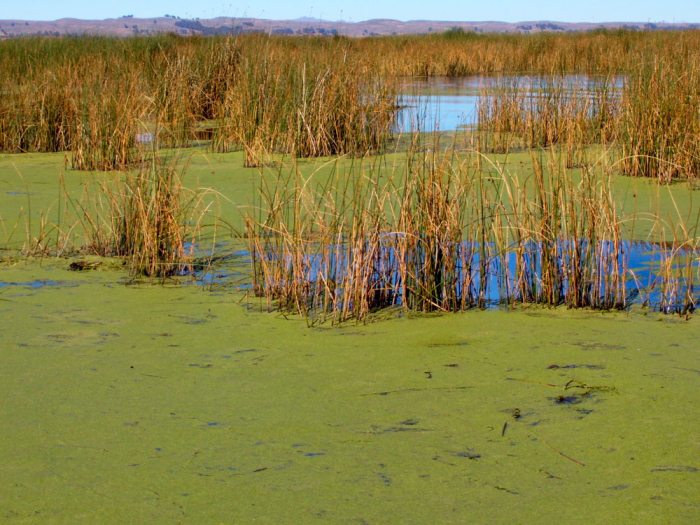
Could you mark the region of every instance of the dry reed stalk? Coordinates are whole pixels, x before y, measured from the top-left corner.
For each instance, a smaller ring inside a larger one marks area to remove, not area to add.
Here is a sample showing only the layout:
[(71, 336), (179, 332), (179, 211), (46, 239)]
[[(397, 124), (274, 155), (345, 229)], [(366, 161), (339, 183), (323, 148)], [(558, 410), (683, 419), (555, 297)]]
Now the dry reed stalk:
[(700, 63), (697, 56), (680, 55), (660, 57), (644, 61), (630, 73), (623, 100), (618, 142), (622, 153), (622, 170), (626, 175), (652, 177), (665, 183), (677, 178), (694, 179), (700, 171), (700, 122), (696, 111), (700, 104), (700, 73), (697, 68)]
[(191, 268), (194, 247), (199, 234), (202, 216), (201, 201), (196, 195), (189, 199), (185, 198), (176, 160), (165, 161), (154, 154), (151, 159), (143, 162), (137, 172), (128, 173), (113, 181), (101, 184), (100, 192), (95, 192), (86, 186), (83, 198), (70, 200), (70, 204), (76, 212), (85, 240), (82, 252), (103, 256), (125, 257), (131, 274), (162, 278), (186, 272)]

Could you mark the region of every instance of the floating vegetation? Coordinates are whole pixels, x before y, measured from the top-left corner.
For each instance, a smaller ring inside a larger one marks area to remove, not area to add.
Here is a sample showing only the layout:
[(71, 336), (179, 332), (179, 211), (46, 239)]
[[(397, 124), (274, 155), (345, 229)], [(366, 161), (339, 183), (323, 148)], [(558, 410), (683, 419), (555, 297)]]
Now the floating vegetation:
[(95, 270), (101, 265), (101, 261), (95, 261), (77, 260), (72, 262), (71, 262), (68, 268), (71, 271), (84, 271)]

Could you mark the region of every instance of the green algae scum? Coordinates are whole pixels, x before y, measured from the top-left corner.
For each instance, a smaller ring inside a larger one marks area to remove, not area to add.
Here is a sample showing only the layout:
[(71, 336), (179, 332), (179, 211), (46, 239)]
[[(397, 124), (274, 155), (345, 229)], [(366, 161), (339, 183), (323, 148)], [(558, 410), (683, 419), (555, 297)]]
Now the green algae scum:
[[(697, 205), (699, 87), (698, 32), (621, 33), (493, 36), (461, 35), (378, 39), (243, 37), (237, 38), (31, 39), (0, 42), (0, 172), (0, 523), (700, 523), (699, 345), (700, 211)], [(439, 122), (407, 128), (396, 119), (404, 107), (395, 84), (440, 75), (456, 100), (463, 85), (478, 120), (446, 130)], [(456, 77), (491, 74), (487, 93)], [(588, 76), (596, 75), (584, 90), (564, 88)], [(118, 75), (102, 69), (113, 61)]]

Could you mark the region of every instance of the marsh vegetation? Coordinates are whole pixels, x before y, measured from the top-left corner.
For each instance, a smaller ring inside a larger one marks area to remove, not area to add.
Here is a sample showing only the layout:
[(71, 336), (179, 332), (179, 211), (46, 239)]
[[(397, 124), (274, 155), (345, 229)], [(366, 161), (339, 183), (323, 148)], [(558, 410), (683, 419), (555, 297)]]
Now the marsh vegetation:
[[(514, 36), (463, 34), (363, 39), (248, 36), (233, 38), (31, 38), (0, 41), (0, 387), (1, 519), (11, 522), (194, 522), (531, 523), (573, 521), (592, 523), (697, 523), (699, 421), (688, 409), (697, 403), (698, 282), (700, 278), (698, 183), (700, 136), (700, 32), (617, 32)], [(433, 118), (421, 86), (439, 84), (449, 96), (468, 97), (474, 117), (448, 126)]]
[[(161, 161), (164, 149), (204, 148), (213, 152), (243, 151), (244, 165), (261, 171), (258, 197), (245, 214), (245, 227), (235, 234), (247, 240), (252, 262), (253, 289), (275, 307), (339, 320), (365, 318), (368, 313), (390, 306), (422, 311), (457, 311), (496, 303), (621, 309), (629, 306), (630, 298), (662, 290), (656, 306), (664, 311), (691, 312), (695, 306), (693, 284), (697, 279), (697, 216), (679, 211), (671, 224), (652, 210), (634, 210), (644, 214), (646, 237), (637, 238), (631, 227), (639, 218), (621, 210), (610, 179), (623, 176), (651, 178), (662, 184), (696, 185), (700, 155), (700, 95), (699, 32), (601, 32), (573, 35), (498, 35), (448, 34), (440, 36), (352, 39), (340, 38), (292, 38), (252, 35), (229, 38), (181, 38), (169, 36), (120, 40), (107, 38), (21, 39), (1, 42), (0, 152), (65, 152), (67, 165), (76, 170), (123, 170), (86, 201), (68, 199), (83, 233), (82, 244), (69, 249), (128, 258), (133, 273), (163, 277), (187, 270), (207, 205), (196, 192), (185, 197), (177, 167)], [(409, 78), (455, 77), (491, 74), (490, 88), (479, 91), (474, 123), (448, 134), (419, 122), (407, 131), (394, 124), (401, 104), (400, 87)], [(662, 260), (653, 282), (640, 285), (628, 258), (628, 241), (657, 241)], [(319, 157), (332, 169), (300, 169), (297, 159)], [(28, 243), (27, 252), (48, 252), (44, 234)], [(508, 165), (509, 155), (529, 151), (527, 163), (517, 168)]]

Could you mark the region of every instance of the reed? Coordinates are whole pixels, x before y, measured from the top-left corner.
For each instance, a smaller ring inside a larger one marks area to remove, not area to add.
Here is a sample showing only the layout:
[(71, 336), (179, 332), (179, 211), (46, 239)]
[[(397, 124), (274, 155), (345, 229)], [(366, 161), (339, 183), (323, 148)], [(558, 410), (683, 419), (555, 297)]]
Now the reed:
[(0, 41), (0, 152), (72, 151), (72, 166), (78, 169), (126, 169), (136, 158), (134, 136), (157, 129), (162, 146), (184, 147), (205, 139), (218, 151), (245, 150), (247, 165), (265, 164), (272, 154), (282, 152), (303, 157), (377, 152), (386, 147), (395, 101), (394, 79), (409, 76), (455, 76), (475, 74), (536, 75), (551, 79), (570, 74), (601, 75), (605, 78), (626, 77), (623, 100), (617, 105), (610, 89), (595, 88), (595, 96), (579, 96), (554, 85), (535, 97), (524, 97), (513, 89), (497, 97), (485, 98), (482, 106), (483, 147), (491, 151), (566, 143), (570, 166), (582, 164), (586, 144), (615, 141), (625, 160), (624, 173), (660, 178), (690, 177), (697, 172), (697, 132), (683, 133), (683, 123), (696, 124), (699, 32), (655, 32), (601, 31), (581, 34), (483, 35), (454, 32), (444, 35), (360, 39), (332, 38), (289, 38), (260, 35), (208, 38), (157, 37), (124, 39), (90, 37), (57, 39), (32, 38)]
[(644, 61), (630, 74), (624, 94), (618, 142), (622, 157), (621, 166), (623, 173), (632, 176), (652, 177), (666, 183), (678, 178), (695, 179), (700, 171), (700, 120), (697, 115), (700, 104), (700, 60), (689, 50), (680, 48), (676, 57), (660, 57)]
[(406, 36), (359, 39), (355, 44), (357, 51), (367, 57), (374, 69), (390, 75), (409, 77), (423, 77), (527, 74), (546, 75), (583, 74), (601, 76), (624, 74), (633, 69), (642, 57), (673, 56), (680, 45), (691, 50), (697, 48), (700, 35), (697, 31), (599, 31), (571, 34), (542, 33), (534, 34), (477, 34), (469, 32), (414, 36)]
[(394, 108), (394, 98), (388, 82), (371, 73), (357, 55), (350, 55), (348, 41), (310, 38), (295, 46), (288, 40), (255, 35), (247, 38), (189, 39), (166, 37), (127, 40), (88, 38), (83, 45), (76, 39), (47, 43), (36, 38), (0, 45), (0, 69), (4, 74), (0, 89), (6, 95), (0, 103), (0, 151), (72, 151), (72, 168), (88, 170), (126, 169), (138, 156), (134, 147), (136, 134), (158, 130), (158, 142), (165, 147), (182, 147), (202, 138), (213, 139), (213, 148), (219, 151), (245, 149), (249, 165), (255, 165), (259, 151), (284, 152), (304, 157), (379, 151), (388, 135)]
[(696, 310), (698, 298), (695, 294), (695, 287), (700, 275), (700, 214), (693, 210), (682, 213), (671, 192), (659, 194), (673, 203), (671, 214), (662, 215), (658, 209), (652, 218), (653, 226), (649, 238), (661, 240), (652, 244), (648, 247), (656, 272), (650, 272), (647, 278), (646, 288), (648, 292), (644, 300), (645, 304), (655, 307), (666, 313), (675, 313), (686, 316)]
[[(95, 171), (121, 170), (130, 167), (138, 157), (135, 149), (137, 133), (140, 129), (147, 110), (145, 99), (141, 95), (137, 85), (132, 84), (118, 91), (104, 93), (98, 102), (88, 96), (80, 98), (73, 110), (75, 118), (71, 132), (71, 165), (73, 169)], [(90, 86), (84, 86), (89, 81), (84, 81), (81, 90), (91, 90)], [(101, 84), (99, 76), (91, 81)]]
[(408, 151), (406, 160), (388, 172), (383, 164), (364, 160), (348, 171), (336, 170), (330, 180), (321, 185), (296, 173), (291, 175), (278, 171), (277, 178), (261, 187), (258, 212), (245, 218), (256, 294), (265, 297), (269, 306), (335, 322), (362, 318), (382, 308), (399, 306), (408, 311), (458, 311), (496, 303), (512, 305), (532, 303), (550, 306), (565, 305), (572, 308), (621, 309), (627, 306), (628, 261), (609, 179), (603, 171), (586, 170), (575, 183), (563, 158), (551, 152), (546, 160), (532, 157), (533, 178), (521, 181), (487, 158), (478, 169), (474, 160), (451, 151)]
[(184, 190), (177, 159), (167, 159), (155, 154), (144, 160), (137, 171), (127, 173), (114, 180), (101, 183), (99, 193), (87, 185), (81, 199), (70, 198), (68, 203), (77, 216), (77, 226), (82, 232), (83, 245), (80, 252), (102, 256), (124, 258), (132, 275), (142, 275), (161, 278), (186, 273), (191, 269), (193, 250), (200, 231), (200, 218), (199, 199)]
[[(314, 157), (349, 154), (356, 155), (380, 151), (389, 135), (395, 107), (393, 93), (389, 85), (375, 74), (345, 60), (335, 64), (322, 56), (307, 62), (305, 57), (279, 59), (279, 50), (266, 48), (260, 55), (243, 58), (241, 65), (241, 74), (215, 112), (219, 124), (214, 137), (214, 148), (223, 151), (242, 147), (246, 153), (246, 165), (251, 167), (262, 164), (266, 153), (282, 152), (301, 157)], [(336, 61), (343, 51), (339, 49), (329, 52)], [(342, 46), (332, 42), (329, 46)]]
[(526, 77), (520, 80), (509, 80), (494, 93), (483, 93), (479, 101), (477, 131), (480, 146), (485, 151), (493, 153), (507, 152), (513, 149), (538, 149), (556, 145), (563, 146), (565, 153), (568, 167), (579, 166), (585, 162), (585, 151), (593, 144), (608, 144), (613, 141), (619, 110), (619, 93), (613, 86), (616, 79), (598, 79), (585, 81), (579, 78), (559, 77)]

